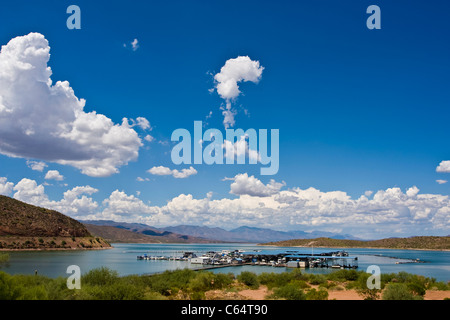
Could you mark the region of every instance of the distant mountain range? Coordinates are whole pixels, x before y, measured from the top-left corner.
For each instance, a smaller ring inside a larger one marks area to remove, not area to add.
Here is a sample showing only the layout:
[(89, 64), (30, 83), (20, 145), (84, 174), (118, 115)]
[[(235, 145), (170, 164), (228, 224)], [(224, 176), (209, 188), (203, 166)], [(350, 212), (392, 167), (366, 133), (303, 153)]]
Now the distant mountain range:
[(101, 237), (110, 242), (121, 243), (212, 243), (223, 242), (219, 240), (201, 238), (184, 234), (179, 234), (174, 232), (163, 230), (143, 224), (135, 223), (116, 222), (109, 220), (80, 220), (92, 234)]
[(354, 236), (346, 234), (341, 234), (319, 231), (306, 232), (302, 231), (278, 231), (266, 228), (262, 228), (243, 226), (228, 231), (218, 227), (214, 228), (186, 225), (181, 225), (177, 226), (163, 228), (164, 230), (199, 237), (219, 240), (227, 242), (251, 242), (256, 243), (287, 240), (300, 238), (309, 239), (320, 237), (326, 237), (336, 239), (357, 239)]
[[(308, 232), (300, 231), (278, 231), (270, 229), (244, 226), (229, 231), (215, 226), (215, 228), (202, 226), (184, 225), (160, 228), (152, 227), (144, 224), (134, 223), (117, 222), (108, 220), (87, 220), (81, 221), (92, 233), (102, 237), (111, 242), (177, 242), (190, 243), (221, 242), (237, 242), (258, 243), (298, 239), (311, 239), (321, 237), (326, 237), (334, 239), (358, 239), (351, 235), (334, 233), (319, 231)], [(124, 230), (132, 233), (119, 234), (118, 230), (115, 234), (110, 233), (115, 229), (97, 228), (100, 226), (111, 227)], [(139, 237), (135, 236), (139, 233)]]

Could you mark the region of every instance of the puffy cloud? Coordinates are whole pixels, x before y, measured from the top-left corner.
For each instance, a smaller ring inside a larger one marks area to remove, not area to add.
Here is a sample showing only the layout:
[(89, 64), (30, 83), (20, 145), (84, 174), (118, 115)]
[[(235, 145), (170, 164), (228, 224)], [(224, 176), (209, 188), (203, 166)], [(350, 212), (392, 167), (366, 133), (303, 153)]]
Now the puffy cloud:
[(226, 180), (233, 180), (233, 182), (230, 186), (230, 193), (238, 195), (247, 195), (261, 197), (265, 197), (273, 195), (279, 192), (282, 187), (285, 186), (285, 183), (279, 183), (272, 179), (270, 181), (266, 186), (258, 179), (253, 176), (250, 176), (246, 173), (243, 174), (239, 174), (232, 178), (226, 178)]
[(449, 173), (450, 173), (450, 161), (448, 160), (446, 161), (442, 161), (436, 169), (436, 172)]
[(45, 163), (46, 162), (39, 161), (35, 161), (27, 160), (27, 166), (33, 170), (36, 171), (42, 172), (47, 166)]
[(146, 135), (144, 138), (144, 140), (149, 141), (147, 142), (151, 142), (154, 141), (154, 137), (153, 137), (150, 135)]
[(188, 169), (183, 169), (180, 171), (176, 169), (171, 170), (170, 168), (162, 166), (157, 166), (159, 167), (153, 167), (150, 169), (146, 171), (150, 173), (150, 174), (157, 175), (171, 175), (176, 178), (186, 178), (192, 175), (193, 175), (197, 174), (197, 170), (192, 167), (192, 166)]
[(102, 216), (111, 218), (118, 217), (126, 217), (152, 214), (156, 212), (154, 208), (146, 204), (141, 200), (133, 195), (127, 195), (124, 191), (114, 190), (108, 198), (103, 201), (103, 205), (107, 207), (102, 211)]
[(225, 151), (225, 158), (231, 158), (229, 159), (238, 158), (241, 156), (247, 156), (249, 160), (256, 162), (260, 161), (261, 157), (257, 150), (249, 149), (248, 136), (244, 134), (234, 143), (230, 141), (225, 139), (222, 146)]
[(131, 119), (132, 123), (131, 127), (138, 126), (143, 130), (152, 130), (152, 128), (149, 121), (146, 118), (142, 117), (137, 117), (136, 120)]
[(331, 231), (339, 228), (341, 233), (349, 233), (362, 238), (378, 238), (390, 236), (405, 236), (431, 234), (447, 234), (450, 227), (450, 203), (449, 196), (436, 194), (421, 194), (419, 189), (414, 186), (403, 191), (399, 188), (389, 188), (374, 192), (370, 200), (365, 194), (357, 198), (353, 198), (343, 191), (334, 191), (324, 192), (312, 187), (304, 189), (298, 188), (282, 190), (283, 183), (272, 181), (265, 185), (258, 179), (245, 173), (231, 177), (230, 190), (239, 197), (213, 200), (211, 191), (204, 197), (196, 198), (191, 194), (181, 194), (169, 200), (165, 205), (153, 206), (143, 201), (137, 196), (127, 194), (123, 191), (115, 190), (102, 203), (102, 209), (90, 196), (98, 190), (89, 186), (79, 186), (65, 192), (63, 198), (58, 201), (50, 201), (42, 184), (38, 185), (36, 181), (24, 178), (15, 186), (5, 178), (0, 178), (0, 191), (4, 190), (8, 193), (14, 190), (14, 198), (33, 204), (57, 210), (76, 218), (93, 219), (109, 219), (121, 221), (146, 223), (155, 226), (164, 226), (178, 224), (189, 224), (233, 228), (244, 225), (284, 230), (318, 230)]
[(414, 197), (419, 193), (419, 189), (415, 186), (414, 186), (410, 188), (406, 191), (407, 196), (410, 197)]
[[(84, 174), (95, 177), (108, 176), (118, 172), (118, 168), (136, 159), (142, 143), (137, 133), (128, 123), (128, 119), (124, 118), (121, 124), (116, 124), (104, 115), (84, 111), (85, 100), (77, 98), (68, 81), (57, 81), (54, 85), (51, 79), (52, 71), (47, 64), (50, 57), (50, 47), (44, 36), (38, 33), (31, 33), (27, 35), (14, 38), (2, 47), (0, 54), (0, 153), (13, 157), (32, 158), (76, 167)], [(140, 127), (146, 127), (147, 123), (142, 118), (136, 122)]]
[(62, 181), (65, 178), (58, 172), (60, 171), (54, 170), (50, 170), (46, 173), (45, 178), (45, 179), (50, 180)]
[(226, 102), (226, 107), (222, 109), (222, 113), (224, 116), (224, 121), (223, 121), (225, 128), (232, 127), (234, 126), (235, 122), (234, 118), (237, 113), (235, 109), (232, 106), (232, 101), (238, 97), (241, 92), (238, 84), (243, 81), (245, 82), (250, 81), (256, 83), (258, 83), (261, 77), (264, 67), (260, 66), (259, 61), (253, 61), (247, 56), (239, 56), (236, 58), (227, 60), (225, 64), (221, 69), (214, 77), (216, 83), (215, 87), (218, 93)]
[(94, 214), (98, 208), (98, 203), (91, 198), (86, 196), (98, 192), (98, 189), (88, 186), (78, 186), (64, 192), (63, 199), (57, 202), (52, 202), (51, 207), (56, 210), (73, 217), (79, 218), (90, 214)]
[[(134, 51), (136, 51), (139, 47), (139, 43), (138, 39), (135, 38), (134, 40), (129, 43), (131, 45), (131, 49)], [(127, 43), (123, 43), (123, 47), (126, 48), (127, 48)]]
[(5, 177), (0, 177), (0, 195), (4, 195), (9, 196), (11, 193), (13, 189), (14, 185), (15, 184), (11, 182), (7, 182), (7, 178)]
[(135, 51), (139, 48), (138, 40), (136, 38), (131, 42), (132, 48), (132, 50)]
[(45, 193), (44, 185), (37, 185), (36, 181), (26, 178), (24, 178), (14, 186), (13, 190), (16, 191), (13, 197), (18, 200), (31, 204), (35, 205), (49, 208), (50, 204), (48, 197)]
[(90, 214), (94, 214), (98, 207), (98, 204), (93, 199), (86, 196), (98, 192), (98, 190), (89, 186), (78, 186), (65, 192), (62, 199), (58, 201), (50, 201), (45, 191), (44, 185), (39, 185), (33, 180), (24, 178), (16, 184), (13, 189), (15, 192), (13, 196), (16, 199), (30, 204), (55, 210), (75, 218)]

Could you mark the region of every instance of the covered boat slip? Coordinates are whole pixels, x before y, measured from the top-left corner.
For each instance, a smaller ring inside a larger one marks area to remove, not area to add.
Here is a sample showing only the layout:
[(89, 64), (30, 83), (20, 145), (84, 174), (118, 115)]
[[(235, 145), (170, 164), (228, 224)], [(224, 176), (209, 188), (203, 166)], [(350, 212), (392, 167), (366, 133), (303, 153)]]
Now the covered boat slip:
[(358, 257), (354, 256), (348, 256), (348, 253), (344, 251), (336, 251), (332, 252), (328, 251), (316, 251), (305, 249), (301, 250), (265, 250), (246, 252), (242, 252), (241, 255), (244, 261), (256, 264), (290, 267), (329, 268), (358, 268)]
[(303, 250), (257, 250), (251, 251), (233, 250), (235, 251), (223, 250), (218, 252), (210, 251), (198, 256), (192, 252), (185, 252), (182, 257), (166, 256), (149, 256), (145, 255), (136, 257), (139, 260), (181, 260), (188, 261), (192, 264), (196, 264), (216, 266), (247, 265), (268, 265), (276, 267), (303, 268), (358, 268), (358, 257), (348, 256), (348, 252), (342, 251), (314, 251), (308, 252), (308, 248)]

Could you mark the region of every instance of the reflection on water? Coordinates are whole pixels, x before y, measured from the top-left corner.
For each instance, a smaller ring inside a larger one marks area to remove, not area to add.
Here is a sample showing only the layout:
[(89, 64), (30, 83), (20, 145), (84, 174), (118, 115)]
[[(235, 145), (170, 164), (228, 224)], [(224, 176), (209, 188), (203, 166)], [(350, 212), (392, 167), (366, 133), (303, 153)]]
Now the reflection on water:
[[(79, 251), (51, 251), (29, 252), (11, 252), (9, 262), (5, 264), (0, 264), (0, 270), (13, 274), (34, 274), (35, 270), (40, 274), (52, 277), (67, 276), (66, 272), (68, 265), (78, 265), (83, 273), (95, 268), (104, 266), (116, 270), (120, 275), (137, 274), (148, 274), (184, 268), (198, 268), (200, 265), (193, 265), (186, 261), (162, 260), (137, 260), (136, 256), (144, 254), (153, 255), (180, 256), (187, 251), (195, 252), (198, 256), (207, 251), (236, 250), (241, 249), (245, 251), (278, 249), (285, 250), (295, 250), (301, 248), (273, 247), (263, 247), (252, 244), (113, 244), (114, 248), (105, 250)], [(358, 257), (359, 270), (365, 270), (370, 265), (378, 265), (383, 273), (391, 273), (403, 271), (435, 278), (439, 281), (450, 281), (450, 252), (440, 251), (378, 249), (359, 249), (343, 249), (351, 255)], [(236, 266), (211, 270), (215, 272), (233, 273), (238, 274), (243, 271), (251, 271), (256, 273), (267, 272), (283, 272), (290, 269), (282, 267), (260, 266)], [(305, 270), (310, 273), (328, 273), (334, 271), (330, 269), (310, 268)], [(338, 248), (315, 248), (313, 252), (324, 251), (332, 251), (343, 250)], [(396, 262), (404, 262), (409, 261), (419, 259), (427, 263), (418, 263), (396, 264)], [(309, 248), (303, 248), (300, 250), (313, 250)]]

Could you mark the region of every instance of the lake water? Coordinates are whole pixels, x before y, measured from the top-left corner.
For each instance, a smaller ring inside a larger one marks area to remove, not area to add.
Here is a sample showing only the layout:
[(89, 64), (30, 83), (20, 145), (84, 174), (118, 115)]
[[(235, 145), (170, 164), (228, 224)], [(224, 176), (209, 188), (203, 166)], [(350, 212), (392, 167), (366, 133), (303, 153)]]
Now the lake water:
[[(92, 269), (104, 266), (117, 271), (120, 275), (139, 274), (149, 274), (184, 268), (199, 268), (199, 266), (186, 261), (152, 260), (137, 260), (136, 256), (146, 254), (151, 255), (182, 256), (183, 252), (189, 251), (196, 252), (198, 256), (207, 251), (233, 250), (240, 249), (247, 251), (260, 250), (306, 250), (309, 254), (313, 249), (315, 253), (341, 250), (334, 248), (320, 248), (264, 247), (253, 244), (226, 244), (113, 244), (114, 248), (105, 250), (49, 251), (10, 252), (10, 261), (0, 265), (0, 270), (13, 274), (34, 274), (35, 270), (40, 274), (55, 278), (59, 276), (67, 277), (66, 270), (69, 265), (79, 265), (82, 274)], [(359, 270), (366, 270), (369, 265), (378, 265), (383, 273), (394, 273), (403, 271), (435, 278), (439, 281), (450, 281), (450, 252), (446, 251), (403, 250), (385, 249), (359, 249), (344, 249), (349, 255), (358, 257)], [(247, 266), (227, 267), (212, 270), (210, 271), (238, 274), (243, 271), (251, 271), (256, 273), (267, 272), (283, 272), (289, 269), (283, 267), (257, 266), (245, 265)], [(334, 269), (310, 268), (305, 272), (314, 273), (331, 273)], [(406, 261), (402, 259), (419, 259), (427, 263), (421, 263), (396, 264), (397, 261)]]

